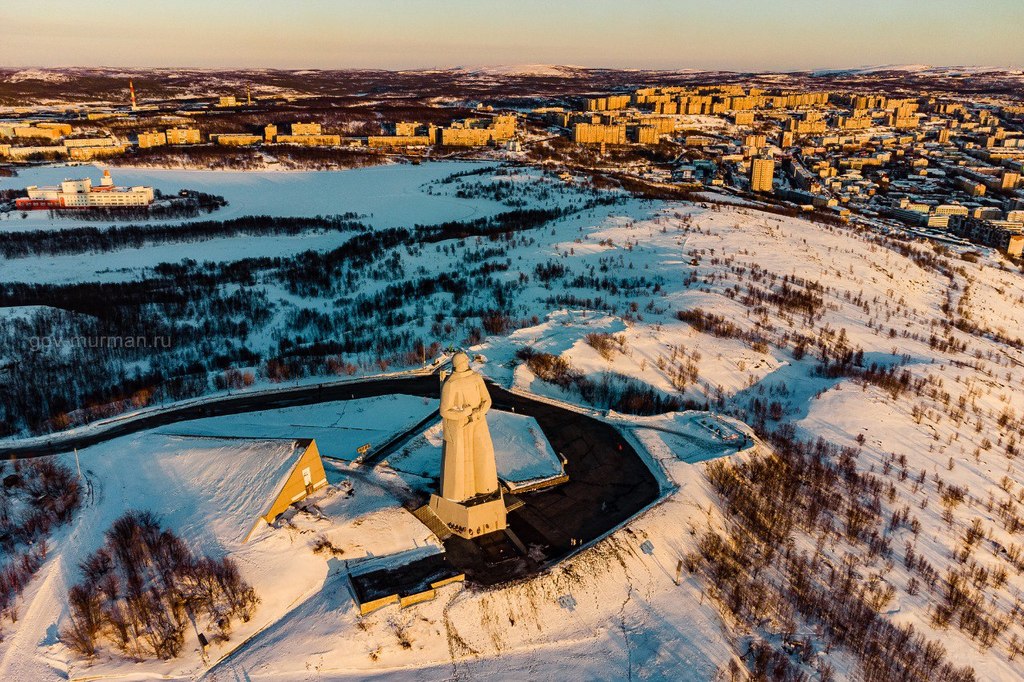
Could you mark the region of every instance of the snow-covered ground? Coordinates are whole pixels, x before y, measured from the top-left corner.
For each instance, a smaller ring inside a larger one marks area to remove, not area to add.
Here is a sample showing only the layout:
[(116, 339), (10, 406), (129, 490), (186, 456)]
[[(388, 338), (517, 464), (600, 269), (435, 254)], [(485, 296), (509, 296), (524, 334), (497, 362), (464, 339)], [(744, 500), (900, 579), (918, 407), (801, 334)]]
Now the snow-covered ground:
[(390, 395), (379, 397), (322, 403), (314, 405), (260, 411), (180, 422), (160, 429), (161, 433), (197, 436), (228, 436), (254, 438), (312, 438), (316, 440), (321, 456), (350, 461), (359, 457), (358, 448), (368, 444), (372, 450), (378, 448), (424, 419), (438, 407), (437, 401), (418, 397), (402, 395)]
[[(440, 161), (418, 165), (390, 165), (339, 171), (306, 172), (165, 170), (127, 167), (111, 169), (116, 182), (125, 185), (146, 184), (171, 195), (184, 187), (226, 197), (228, 207), (192, 218), (130, 221), (123, 224), (173, 224), (261, 215), (308, 217), (355, 213), (360, 221), (375, 228), (406, 227), (476, 219), (507, 211), (512, 207), (488, 196), (460, 197), (458, 191), (480, 186), (477, 175), (445, 183), (451, 175), (500, 166), (481, 162)], [(156, 265), (189, 259), (216, 262), (250, 258), (286, 257), (308, 251), (334, 250), (352, 237), (351, 233), (310, 230), (293, 235), (246, 236), (171, 242), (97, 253), (77, 253), (6, 259), (0, 272), (2, 281), (61, 283), (88, 281), (114, 282), (134, 279)], [(0, 233), (7, 232), (83, 227), (106, 228), (111, 222), (76, 219), (73, 211), (51, 217), (49, 211), (0, 213)], [(576, 195), (575, 189), (559, 181), (539, 182), (539, 171), (523, 169), (499, 174), (502, 181), (521, 186), (521, 192), (535, 192), (532, 201), (547, 206), (567, 205)], [(25, 168), (15, 178), (0, 177), (0, 189), (57, 183), (66, 178), (90, 177), (97, 181), (102, 169), (96, 165), (68, 166), (60, 165)]]
[[(74, 660), (56, 637), (66, 615), (66, 590), (80, 579), (78, 563), (101, 546), (103, 534), (114, 519), (130, 509), (150, 510), (186, 540), (195, 553), (235, 558), (244, 578), (257, 589), (261, 602), (252, 621), (237, 624), (229, 643), (214, 646), (209, 655), (212, 661), (314, 595), (339, 588), (332, 574), (341, 570), (338, 560), (312, 553), (312, 542), (323, 535), (349, 559), (397, 554), (418, 547), (438, 547), (431, 534), (382, 487), (363, 477), (354, 493), (345, 473), (328, 466), (329, 487), (312, 498), (320, 512), (288, 514), (281, 527), (272, 529), (259, 519), (276, 495), (282, 470), (294, 462), (293, 441), (184, 437), (151, 432), (117, 439), (79, 451), (79, 461), (91, 492), (85, 506), (70, 527), (56, 538), (48, 560), (27, 594), (15, 634), (0, 644), (0, 680), (43, 680), (70, 674), (72, 678), (135, 675), (139, 666), (116, 655), (102, 655), (90, 664)], [(182, 658), (146, 665), (147, 673), (190, 677), (207, 667), (197, 654), (197, 633), (189, 632)], [(71, 467), (76, 466), (74, 455), (63, 456)], [(223, 433), (236, 434), (234, 426), (228, 424)]]
[(435, 600), (400, 610), (388, 607), (358, 619), (353, 603), (328, 592), (281, 621), (201, 679), (291, 680), (313, 675), (325, 680), (386, 679), (410, 680), (441, 679), (659, 679), (708, 680), (733, 657), (729, 631), (698, 582), (683, 571), (680, 583), (676, 583), (677, 562), (695, 547), (697, 535), (708, 525), (713, 496), (699, 468), (680, 461), (652, 430), (647, 440), (679, 488), (675, 494), (602, 542), (538, 577), (482, 591), (445, 588)]
[[(228, 261), (238, 258), (244, 238), (218, 238), (203, 241), (201, 251), (193, 244), (169, 243), (134, 249), (126, 249), (106, 254), (77, 254), (48, 256), (44, 258), (30, 257), (7, 260), (2, 275), (6, 281), (45, 283), (66, 283), (82, 281), (115, 282), (135, 279), (144, 270), (162, 263), (177, 262), (184, 258), (198, 256), (211, 261)], [(327, 233), (312, 231), (304, 234), (269, 237), (244, 242), (245, 257), (269, 257), (293, 255), (309, 250), (326, 251), (339, 247), (352, 235), (344, 233)]]
[[(697, 470), (673, 454), (668, 426), (681, 433), (706, 429), (687, 415), (632, 423), (638, 438), (687, 496), (684, 504), (662, 505), (552, 573), (483, 593), (454, 586), (442, 589), (436, 601), (402, 610), (392, 607), (360, 618), (345, 576), (366, 558), (402, 558), (441, 551), (431, 532), (399, 504), (401, 492), (408, 484), (402, 464), (440, 460), (440, 445), (430, 435), (377, 472), (327, 462), (329, 487), (308, 499), (308, 511), (288, 511), (273, 528), (259, 520), (296, 453), (293, 440), (328, 430), (362, 429), (383, 434), (416, 422), (432, 405), (419, 398), (395, 396), (197, 420), (117, 439), (79, 451), (78, 457), (90, 491), (85, 507), (67, 530), (54, 538), (47, 563), (23, 597), (20, 620), (0, 646), (0, 677), (13, 680), (86, 679), (134, 679), (140, 674), (177, 679), (296, 679), (314, 671), (329, 679), (382, 675), (421, 679), (451, 668), (472, 671), (513, 671), (550, 677), (556, 668), (571, 663), (589, 677), (619, 676), (653, 665), (687, 665), (705, 677), (731, 656), (718, 616), (692, 580), (675, 585), (675, 564), (693, 537), (678, 530), (703, 520), (707, 484)], [(101, 545), (104, 531), (126, 509), (148, 509), (183, 537), (197, 554), (233, 557), (262, 600), (252, 621), (236, 626), (229, 642), (212, 646), (205, 661), (199, 657), (196, 632), (187, 633), (185, 654), (171, 661), (134, 663), (104, 651), (94, 662), (79, 661), (60, 641), (57, 633), (67, 623), (66, 592), (79, 578), (77, 564)], [(562, 465), (531, 418), (494, 411), (489, 416), (503, 479), (529, 481), (560, 473)], [(325, 538), (338, 554), (313, 552), (313, 543)], [(735, 452), (736, 442), (721, 437), (718, 456)], [(74, 454), (61, 458), (76, 467)]]
[[(742, 207), (704, 211), (674, 206), (646, 220), (605, 221), (574, 249), (578, 263), (595, 251), (666, 279), (661, 295), (639, 299), (642, 320), (568, 310), (551, 312), (543, 323), (481, 344), (495, 373), (511, 383), (565, 399), (572, 394), (539, 382), (523, 364), (509, 369), (512, 352), (524, 344), (559, 355), (587, 374), (614, 369), (667, 392), (680, 365), (694, 361), (698, 376), (683, 389), (684, 396), (722, 403), (723, 408), (752, 420), (778, 406), (773, 422), (795, 424), (798, 436), (860, 448), (857, 469), (893, 482), (893, 496), (881, 506), (883, 520), (907, 507), (921, 530), (898, 526), (887, 531), (896, 561), (870, 561), (863, 569), (878, 571), (897, 591), (886, 611), (895, 623), (908, 623), (946, 648), (956, 665), (972, 665), (981, 679), (1016, 679), (1012, 650), (1023, 634), (1011, 615), (1024, 585), (1012, 558), (1022, 549), (1018, 531), (1012, 531), (1024, 481), (1015, 460), (1020, 451), (1024, 397), (1021, 306), (1024, 301), (1024, 277), (993, 254), (976, 263), (939, 253), (924, 243), (910, 246), (910, 257), (864, 233), (765, 214)], [(956, 627), (935, 626), (929, 613), (944, 600), (942, 578), (931, 591), (919, 588), (921, 574), (904, 565), (905, 544), (939, 572), (967, 569), (952, 558), (975, 521), (990, 542), (971, 559), (987, 571), (1009, 571), (1007, 581), (978, 588), (992, 606), (993, 621), (1007, 623), (993, 645), (983, 645)], [(897, 393), (849, 378), (818, 375), (818, 345), (863, 350), (863, 365), (907, 369), (910, 387)], [(783, 282), (820, 284), (821, 303), (813, 316), (744, 298), (759, 291), (777, 291)], [(657, 313), (658, 308), (674, 311), (699, 308), (721, 316), (765, 343), (757, 350), (749, 340), (718, 337)], [(623, 351), (608, 361), (581, 339), (592, 331), (621, 335)], [(950, 487), (966, 491), (966, 502), (958, 504), (948, 493)], [(794, 353), (802, 335), (807, 341), (805, 355)], [(856, 550), (837, 543), (833, 556)], [(946, 507), (957, 512), (943, 520)]]
[[(896, 245), (869, 233), (762, 213), (747, 207), (672, 206), (643, 217), (611, 217), (585, 231), (583, 238), (551, 245), (569, 271), (563, 281), (601, 261), (663, 279), (660, 293), (605, 299), (619, 314), (571, 309), (552, 309), (541, 322), (486, 341), (475, 349), (488, 358), (488, 371), (507, 384), (566, 400), (580, 399), (573, 392), (542, 382), (514, 356), (523, 345), (559, 356), (588, 377), (605, 372), (623, 373), (659, 390), (714, 405), (749, 420), (767, 419), (767, 429), (791, 423), (801, 439), (819, 438), (861, 451), (856, 470), (873, 474), (894, 485), (880, 512), (883, 522), (907, 508), (914, 523), (879, 528), (894, 548), (890, 561), (864, 559), (863, 572), (882, 576), (896, 593), (884, 612), (896, 623), (910, 623), (929, 639), (941, 643), (955, 664), (973, 666), (981, 679), (1018, 679), (1011, 662), (1024, 633), (1012, 614), (1024, 586), (1018, 566), (1022, 545), (1017, 524), (1024, 478), (1015, 462), (1022, 441), (1024, 337), (1020, 310), (1024, 300), (1024, 277), (997, 254), (985, 254), (977, 263), (923, 244)], [(956, 626), (937, 626), (931, 615), (944, 600), (945, 578), (922, 590), (922, 569), (905, 566), (906, 545), (941, 577), (948, 571), (996, 571), (1000, 580), (977, 587), (978, 598), (990, 600), (992, 624), (1001, 634), (985, 645)], [(906, 389), (888, 389), (849, 377), (818, 374), (821, 348), (862, 350), (862, 368), (907, 370)], [(716, 335), (674, 319), (674, 311), (696, 309), (719, 315), (739, 331)], [(771, 302), (785, 281), (791, 289), (812, 289), (821, 300), (812, 313)], [(966, 564), (954, 559), (975, 523), (983, 536), (992, 540)], [(609, 358), (602, 356), (584, 337), (594, 332), (620, 338)], [(838, 543), (824, 550), (835, 561), (864, 550)], [(963, 503), (949, 489), (964, 491)], [(855, 663), (839, 668), (851, 674)]]
[[(1024, 641), (1018, 606), (1024, 589), (1020, 516), (1024, 478), (1017, 460), (1024, 440), (1024, 343), (1020, 342), (1024, 279), (1019, 270), (987, 252), (974, 262), (923, 243), (894, 243), (871, 232), (763, 213), (750, 207), (630, 201), (573, 214), (504, 244), (505, 251), (489, 256), (476, 240), (455, 240), (441, 249), (397, 250), (403, 270), (431, 277), (468, 261), (508, 263), (504, 282), (527, 280), (507, 297), (516, 329), (472, 345), (484, 372), (507, 387), (580, 403), (580, 393), (544, 382), (517, 357), (524, 346), (560, 357), (585, 378), (617, 373), (655, 391), (718, 410), (770, 430), (791, 426), (799, 438), (821, 439), (857, 450), (850, 466), (883, 482), (876, 509), (890, 553), (878, 557), (838, 535), (823, 540), (796, 532), (793, 547), (820, 554), (833, 565), (851, 556), (864, 580), (880, 581), (894, 589), (881, 614), (941, 644), (954, 664), (973, 666), (979, 679), (1020, 679), (1015, 643)], [(404, 610), (385, 609), (360, 619), (340, 588), (324, 590), (292, 610), (265, 613), (274, 623), (209, 675), (207, 679), (342, 679), (379, 676), (415, 679), (461, 676), (624, 679), (630, 677), (709, 679), (755, 638), (777, 641), (780, 624), (765, 621), (753, 627), (722, 617), (705, 584), (684, 571), (679, 587), (674, 581), (678, 561), (695, 549), (701, 533), (733, 523), (706, 477), (706, 459), (733, 452), (734, 434), (751, 437), (732, 419), (677, 415), (634, 418), (607, 417), (633, 436), (673, 486), (668, 498), (608, 538), (539, 577), (491, 590), (447, 590), (435, 601)], [(53, 558), (25, 593), (22, 625), (0, 647), (1, 661), (61, 659), (63, 647), (47, 634), (51, 608), (67, 581), (47, 578), (53, 569), (73, 574), (77, 555), (68, 539), (55, 538)], [(987, 645), (963, 630), (957, 619), (943, 627), (931, 617), (945, 598), (946, 577), (964, 572), (999, 632)], [(112, 460), (109, 487), (141, 495), (117, 468), (130, 456), (114, 442), (82, 452), (92, 462)], [(331, 483), (351, 482), (359, 500), (365, 486), (404, 486), (400, 473), (382, 470), (368, 483), (347, 469), (337, 469)], [(840, 678), (857, 678), (856, 658), (840, 646), (830, 654)], [(434, 313), (451, 311), (451, 295), (426, 301), (418, 333), (426, 333)], [(819, 371), (821, 357), (848, 354), (860, 361), (832, 374)], [(75, 526), (98, 536), (105, 518), (89, 507)], [(487, 287), (466, 293), (462, 306), (492, 304), (494, 293)], [(700, 309), (723, 319), (702, 324), (681, 321), (676, 313)], [(820, 644), (827, 638), (810, 623), (793, 624)], [(307, 586), (325, 578), (328, 568), (310, 564)], [(922, 578), (922, 560), (939, 576), (931, 587)], [(588, 333), (612, 340), (602, 352)], [(280, 530), (261, 540), (274, 548)], [(416, 543), (389, 541), (387, 551)], [(288, 417), (279, 424), (317, 424)], [(894, 385), (879, 377), (894, 368)], [(908, 561), (908, 545), (921, 561)], [(370, 291), (387, 283), (366, 281)]]

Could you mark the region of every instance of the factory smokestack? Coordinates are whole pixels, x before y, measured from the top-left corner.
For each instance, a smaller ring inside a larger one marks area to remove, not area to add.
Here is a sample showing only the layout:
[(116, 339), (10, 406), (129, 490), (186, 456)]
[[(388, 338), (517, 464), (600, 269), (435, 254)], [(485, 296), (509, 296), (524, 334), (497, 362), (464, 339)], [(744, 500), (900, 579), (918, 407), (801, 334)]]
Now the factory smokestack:
[(130, 80), (129, 85), (131, 105), (131, 110), (135, 112), (138, 108), (137, 105), (136, 96), (132, 80)]

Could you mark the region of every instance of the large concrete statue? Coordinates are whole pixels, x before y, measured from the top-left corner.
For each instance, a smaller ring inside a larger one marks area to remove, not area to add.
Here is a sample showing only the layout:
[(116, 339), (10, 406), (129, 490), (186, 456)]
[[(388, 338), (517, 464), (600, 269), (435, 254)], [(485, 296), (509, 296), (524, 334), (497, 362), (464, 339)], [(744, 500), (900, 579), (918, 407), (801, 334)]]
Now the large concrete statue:
[(485, 416), (491, 405), (491, 400), (482, 376), (471, 369), (468, 355), (459, 352), (453, 359), (453, 373), (445, 379), (441, 390), (440, 411), (443, 427), (443, 439), (440, 495), (432, 495), (430, 504), (431, 510), (455, 533), (464, 537), (472, 537), (504, 529), (506, 525), (504, 502), (498, 485), (494, 450)]
[(452, 501), (465, 501), (477, 496), (494, 493), (498, 488), (494, 451), (485, 416), (491, 405), (491, 400), (481, 375), (469, 368), (469, 360), (465, 353), (458, 353), (453, 360), (454, 371), (443, 384), (440, 403), (444, 441), (442, 453), (441, 496)]

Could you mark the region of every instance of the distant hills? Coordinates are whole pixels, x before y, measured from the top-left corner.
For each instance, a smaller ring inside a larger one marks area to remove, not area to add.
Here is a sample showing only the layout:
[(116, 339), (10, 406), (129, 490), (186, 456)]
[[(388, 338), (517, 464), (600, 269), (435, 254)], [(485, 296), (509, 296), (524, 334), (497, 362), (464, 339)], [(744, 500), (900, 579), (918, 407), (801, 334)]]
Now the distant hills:
[(1008, 96), (1019, 99), (1024, 85), (1024, 70), (985, 66), (878, 65), (852, 68), (785, 72), (750, 72), (595, 68), (572, 65), (537, 64), (458, 66), (396, 71), (364, 69), (226, 69), (91, 67), (47, 68), (0, 68), (0, 107), (16, 107), (86, 103), (125, 103), (127, 96), (127, 80), (132, 79), (141, 101), (179, 100), (231, 94), (243, 97), (248, 86), (254, 97), (280, 96), (361, 98), (364, 104), (372, 98), (440, 99), (495, 102), (530, 99), (537, 102), (575, 94), (620, 91), (647, 85), (690, 85), (706, 83), (740, 83), (768, 88), (823, 88), (834, 82), (837, 87), (859, 87), (892, 93), (942, 93)]

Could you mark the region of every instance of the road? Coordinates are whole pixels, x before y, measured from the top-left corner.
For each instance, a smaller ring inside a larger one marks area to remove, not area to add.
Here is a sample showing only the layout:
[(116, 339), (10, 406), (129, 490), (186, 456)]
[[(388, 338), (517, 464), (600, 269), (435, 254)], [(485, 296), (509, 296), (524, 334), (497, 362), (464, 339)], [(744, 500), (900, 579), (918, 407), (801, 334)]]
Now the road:
[(42, 444), (20, 445), (16, 443), (0, 445), (0, 459), (24, 459), (56, 454), (82, 448), (118, 437), (175, 423), (207, 417), (222, 416), (285, 407), (308, 405), (331, 401), (370, 397), (398, 393), (438, 397), (439, 385), (436, 375), (379, 379), (341, 384), (316, 384), (268, 393), (249, 395), (243, 394), (209, 399), (200, 403), (168, 408), (119, 423), (115, 423), (96, 431), (79, 435), (54, 435), (52, 441)]

